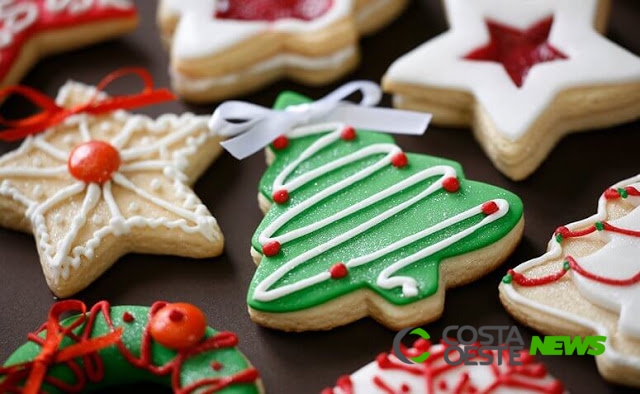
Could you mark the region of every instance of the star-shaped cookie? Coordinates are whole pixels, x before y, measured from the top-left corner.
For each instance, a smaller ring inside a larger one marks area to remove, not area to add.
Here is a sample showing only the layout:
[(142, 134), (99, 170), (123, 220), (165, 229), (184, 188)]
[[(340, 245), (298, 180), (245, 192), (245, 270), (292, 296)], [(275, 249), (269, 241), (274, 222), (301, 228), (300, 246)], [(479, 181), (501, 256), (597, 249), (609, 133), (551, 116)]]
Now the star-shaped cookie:
[(0, 86), (16, 84), (41, 57), (56, 53), (74, 49), (123, 35), (135, 29), (138, 23), (137, 10), (129, 0), (3, 0), (0, 4)]
[(598, 368), (603, 377), (612, 382), (640, 387), (640, 261), (637, 257), (640, 253), (640, 175), (614, 185), (600, 196), (597, 213), (592, 217), (558, 228), (550, 242), (548, 251), (545, 255), (522, 264), (509, 272), (500, 286), (501, 299), (507, 310), (520, 321), (549, 335), (606, 336), (605, 353), (596, 357)]
[(510, 178), (520, 180), (530, 175), (543, 161), (561, 137), (569, 133), (619, 124), (640, 117), (640, 58), (608, 40), (599, 33), (605, 29), (610, 0), (445, 0), (450, 29), (397, 60), (389, 69), (384, 78), (384, 89), (394, 95), (394, 104), (399, 107), (433, 112), (435, 123), (447, 126), (472, 126), (476, 137), (497, 168)]
[(345, 75), (356, 67), (359, 61), (358, 40), (361, 34), (373, 32), (395, 18), (408, 4), (407, 0), (193, 0), (187, 2), (178, 0), (162, 0), (159, 4), (158, 21), (163, 39), (167, 44), (171, 43), (171, 75), (174, 88), (187, 100), (204, 102), (215, 101), (252, 91), (282, 77), (287, 77), (309, 85), (317, 85), (329, 83)]
[[(116, 110), (100, 117), (81, 113), (69, 117), (63, 123), (24, 141), (20, 148), (0, 158), (0, 225), (34, 233), (44, 274), (52, 291), (60, 297), (67, 297), (83, 289), (105, 271), (120, 257), (129, 252), (168, 254), (199, 258), (215, 256), (222, 252), (223, 237), (215, 220), (190, 187), (220, 152), (219, 137), (207, 128), (208, 117), (189, 114), (160, 116), (157, 120)], [(96, 93), (95, 88), (71, 82), (62, 87), (57, 99), (58, 105), (68, 108), (87, 102)]]

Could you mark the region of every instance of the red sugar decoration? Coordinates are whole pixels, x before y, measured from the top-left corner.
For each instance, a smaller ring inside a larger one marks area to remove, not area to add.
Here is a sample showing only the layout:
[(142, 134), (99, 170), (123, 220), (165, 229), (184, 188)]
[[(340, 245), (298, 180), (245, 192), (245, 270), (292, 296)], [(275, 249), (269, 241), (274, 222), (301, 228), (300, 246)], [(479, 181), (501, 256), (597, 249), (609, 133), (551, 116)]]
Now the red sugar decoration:
[(134, 321), (135, 320), (133, 316), (130, 312), (126, 311), (128, 312), (124, 312), (122, 316), (122, 320), (126, 323), (130, 323)]
[(262, 247), (264, 255), (271, 257), (276, 255), (280, 252), (281, 248), (281, 244), (277, 241), (270, 241), (263, 245)]
[(342, 140), (349, 141), (353, 141), (356, 137), (356, 132), (354, 128), (349, 126), (343, 129), (340, 136)]
[(273, 141), (273, 147), (277, 150), (282, 150), (288, 147), (289, 143), (289, 141), (287, 137), (283, 135), (282, 135), (278, 137)]
[(451, 193), (457, 192), (460, 188), (460, 184), (458, 179), (455, 177), (450, 177), (445, 179), (444, 179), (442, 184), (444, 189), (448, 192)]
[(175, 309), (174, 309), (170, 311), (169, 315), (169, 319), (174, 322), (179, 322), (183, 320), (184, 318), (185, 317), (183, 312), (179, 310)]
[(344, 277), (348, 275), (348, 270), (347, 266), (343, 263), (335, 263), (329, 270), (332, 279), (339, 279)]
[(401, 168), (406, 167), (408, 164), (408, 159), (405, 153), (404, 152), (400, 152), (396, 154), (391, 158), (391, 162), (394, 167)]
[(486, 216), (491, 215), (499, 211), (499, 207), (494, 201), (490, 201), (485, 203), (482, 205), (482, 211)]
[(278, 204), (282, 204), (286, 203), (289, 199), (289, 194), (287, 190), (283, 189), (282, 189), (275, 192), (272, 197), (274, 201)]

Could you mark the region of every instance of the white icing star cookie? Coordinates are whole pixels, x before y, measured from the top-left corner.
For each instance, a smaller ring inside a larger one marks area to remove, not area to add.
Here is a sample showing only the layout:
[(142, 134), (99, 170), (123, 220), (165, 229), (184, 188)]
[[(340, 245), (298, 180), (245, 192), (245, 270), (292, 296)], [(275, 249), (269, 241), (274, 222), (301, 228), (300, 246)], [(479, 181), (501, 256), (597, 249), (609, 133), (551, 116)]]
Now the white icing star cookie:
[(135, 29), (138, 23), (137, 11), (134, 5), (127, 0), (2, 0), (0, 4), (0, 87), (17, 83), (38, 59), (44, 56), (93, 44), (123, 35)]
[(619, 124), (640, 117), (640, 58), (605, 38), (598, 32), (605, 30), (610, 0), (445, 0), (450, 29), (397, 60), (389, 69), (384, 78), (384, 90), (393, 94), (395, 106), (432, 112), (436, 123), (449, 126), (472, 126), (476, 137), (497, 168), (512, 179), (519, 180), (527, 177), (540, 165), (560, 138), (569, 133)]
[(408, 0), (295, 0), (291, 1), (255, 0), (162, 0), (159, 6), (158, 21), (163, 39), (172, 46), (170, 70), (174, 87), (185, 99), (193, 101), (215, 101), (252, 91), (282, 77), (286, 77), (311, 85), (328, 84), (345, 75), (356, 67), (359, 61), (358, 40), (360, 35), (374, 31), (395, 18), (408, 4)]
[(508, 311), (524, 323), (551, 335), (599, 335), (607, 337), (604, 353), (595, 357), (600, 372), (608, 381), (640, 387), (640, 259), (640, 175), (621, 182), (604, 192), (599, 201), (598, 212), (592, 217), (558, 228), (549, 244), (549, 250), (545, 255), (522, 264), (508, 273), (500, 287), (501, 299)]
[[(143, 115), (132, 115), (122, 110), (98, 116), (81, 113), (68, 117), (63, 123), (35, 136), (28, 137), (18, 149), (0, 158), (0, 225), (34, 233), (44, 273), (51, 290), (60, 297), (67, 297), (85, 288), (112, 265), (120, 257), (129, 252), (169, 254), (198, 258), (216, 256), (222, 252), (223, 237), (215, 220), (190, 187), (220, 152), (219, 137), (207, 128), (208, 117), (191, 115), (164, 115), (155, 120)], [(58, 105), (69, 108), (85, 103), (95, 94), (95, 88), (71, 82), (62, 87), (57, 99)]]

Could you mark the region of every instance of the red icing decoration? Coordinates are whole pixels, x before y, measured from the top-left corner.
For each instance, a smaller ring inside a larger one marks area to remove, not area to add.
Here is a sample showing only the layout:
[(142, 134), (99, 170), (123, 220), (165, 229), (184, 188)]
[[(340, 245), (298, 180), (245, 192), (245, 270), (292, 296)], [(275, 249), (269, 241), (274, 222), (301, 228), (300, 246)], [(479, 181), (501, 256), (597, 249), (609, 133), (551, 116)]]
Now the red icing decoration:
[[(21, 53), (23, 48), (32, 37), (49, 32), (54, 33), (60, 30), (73, 27), (85, 26), (90, 24), (114, 20), (121, 20), (135, 17), (137, 13), (134, 7), (127, 9), (103, 6), (100, 1), (92, 2), (91, 8), (85, 11), (77, 13), (68, 11), (69, 5), (62, 12), (50, 12), (45, 6), (46, 0), (14, 0), (2, 5), (4, 17), (0, 22), (4, 32), (11, 38), (11, 42), (0, 49), (0, 80), (4, 79), (13, 67)], [(36, 15), (31, 23), (24, 23), (30, 20), (29, 15), (35, 11)]]
[(113, 146), (106, 142), (94, 140), (76, 146), (70, 153), (68, 160), (68, 169), (72, 176), (81, 181), (88, 183), (96, 183), (101, 184), (110, 180), (113, 173), (117, 171), (121, 163), (119, 153)]
[(276, 21), (282, 19), (297, 19), (306, 21), (310, 21), (318, 18), (325, 14), (332, 6), (334, 0), (229, 0), (220, 2), (215, 14), (215, 18), (260, 21)]
[(499, 207), (494, 201), (490, 201), (485, 203), (484, 203), (481, 208), (483, 213), (488, 216), (493, 214), (499, 211)]
[(272, 257), (276, 255), (280, 252), (281, 248), (281, 244), (277, 241), (272, 241), (265, 244), (264, 244), (262, 248), (265, 255), (269, 257)]
[[(108, 113), (119, 109), (128, 110), (175, 99), (175, 95), (166, 89), (155, 89), (152, 77), (146, 69), (135, 68), (123, 68), (115, 71), (106, 76), (96, 87), (96, 94), (85, 103), (69, 108), (64, 108), (57, 105), (55, 100), (32, 88), (24, 86), (11, 86), (0, 90), (0, 101), (9, 96), (16, 94), (24, 97), (43, 110), (35, 115), (15, 120), (5, 120), (0, 117), (0, 125), (6, 129), (0, 132), (0, 141), (16, 141), (58, 125), (65, 121), (68, 117), (81, 113), (92, 115), (98, 115)], [(144, 82), (144, 89), (139, 93), (129, 95), (98, 98), (99, 93), (114, 81), (130, 74), (138, 76)]]
[(124, 312), (122, 318), (122, 320), (126, 323), (130, 323), (134, 321), (135, 320), (133, 315), (129, 312)]
[(343, 263), (335, 263), (329, 270), (332, 279), (338, 279), (343, 278), (348, 275), (348, 267)]
[(343, 129), (340, 136), (343, 140), (347, 141), (351, 141), (355, 139), (357, 135), (355, 129), (352, 127), (348, 126)]
[(394, 167), (401, 168), (406, 167), (408, 164), (408, 159), (405, 153), (404, 152), (400, 152), (396, 154), (391, 158), (391, 162)]
[(278, 150), (282, 150), (288, 147), (289, 143), (288, 137), (284, 136), (279, 136), (273, 141), (273, 145), (274, 149)]
[(216, 371), (220, 371), (223, 367), (223, 366), (220, 362), (216, 361), (213, 361), (211, 365), (212, 369)]
[[(121, 339), (122, 328), (116, 329), (111, 319), (109, 302), (103, 301), (95, 304), (87, 315), (85, 306), (81, 301), (68, 300), (54, 304), (49, 315), (49, 321), (36, 332), (28, 335), (29, 340), (43, 347), (41, 356), (32, 362), (0, 368), (0, 392), (19, 392), (25, 394), (37, 394), (40, 388), (21, 388), (21, 384), (27, 379), (29, 384), (38, 381), (31, 375), (42, 368), (37, 365), (44, 365), (46, 369), (53, 364), (60, 363), (66, 365), (73, 375), (72, 384), (56, 379), (50, 379), (42, 375), (47, 384), (63, 392), (82, 392), (87, 384), (102, 381), (104, 377), (104, 364), (98, 352), (107, 346), (116, 346), (123, 358), (133, 366), (158, 376), (170, 375), (173, 392), (177, 394), (194, 394), (198, 392), (215, 393), (235, 384), (254, 383), (259, 377), (257, 370), (249, 368), (231, 376), (212, 378), (206, 378), (181, 388), (181, 373), (183, 363), (189, 359), (203, 353), (220, 349), (237, 347), (238, 340), (234, 333), (221, 332), (202, 341), (192, 348), (181, 350), (172, 360), (161, 366), (154, 365), (152, 359), (152, 338), (150, 332), (150, 326), (153, 316), (168, 304), (163, 302), (155, 302), (150, 309), (150, 319), (142, 334), (139, 358), (129, 351)], [(111, 332), (103, 337), (91, 338), (97, 318), (101, 313)], [(80, 312), (76, 321), (66, 328), (60, 328), (60, 316), (70, 312)], [(69, 338), (74, 344), (58, 350), (62, 338)], [(51, 335), (44, 339), (37, 336), (45, 330), (52, 333), (59, 332), (59, 336)], [(72, 331), (84, 324), (82, 330), (75, 335)], [(49, 337), (54, 338), (57, 342), (54, 346)]]
[(443, 180), (443, 187), (446, 191), (450, 193), (454, 193), (458, 191), (460, 189), (460, 185), (459, 180), (455, 177), (450, 177)]
[(289, 199), (289, 194), (287, 190), (283, 189), (275, 192), (272, 197), (273, 197), (274, 202), (278, 204), (282, 204), (286, 203)]
[(529, 72), (537, 64), (569, 58), (550, 44), (548, 40), (553, 22), (553, 17), (548, 17), (523, 30), (512, 27), (490, 20), (486, 21), (487, 27), (490, 37), (490, 42), (484, 46), (476, 49), (465, 55), (464, 59), (476, 61), (487, 61), (501, 63), (516, 86), (522, 87)]
[(511, 275), (514, 282), (521, 286), (528, 287), (543, 285), (555, 282), (563, 277), (568, 271), (563, 269), (553, 274), (547, 276), (534, 278), (528, 278), (522, 274), (515, 271), (512, 269), (507, 271), (509, 275)]
[[(509, 351), (502, 350), (502, 367), (497, 365), (496, 351), (494, 351), (493, 364), (489, 366), (493, 378), (487, 386), (481, 391), (471, 385), (469, 373), (460, 370), (449, 394), (475, 393), (488, 394), (502, 389), (506, 392), (516, 389), (522, 389), (545, 394), (560, 394), (564, 392), (563, 384), (556, 380), (548, 383), (535, 381), (544, 378), (546, 374), (541, 374), (540, 364), (535, 363), (534, 358), (524, 354), (529, 350), (521, 350), (519, 360), (523, 365), (510, 365)], [(379, 368), (383, 370), (400, 371), (414, 376), (423, 378), (427, 394), (434, 394), (447, 388), (447, 383), (442, 380), (436, 383), (437, 379), (458, 369), (464, 368), (460, 365), (454, 366), (443, 362), (445, 352), (450, 345), (445, 343), (443, 347), (437, 350), (431, 347), (428, 341), (421, 342), (419, 346), (417, 340), (413, 348), (402, 348), (403, 353), (410, 357), (418, 356), (425, 351), (429, 351), (430, 355), (425, 362), (418, 364), (406, 364), (385, 353), (379, 355), (376, 359)], [(407, 393), (410, 388), (405, 382), (395, 389), (390, 382), (385, 381), (384, 376), (375, 375), (372, 382), (384, 394), (398, 394)], [(349, 376), (344, 376), (339, 379), (336, 385), (343, 394), (354, 394), (353, 384)], [(326, 389), (322, 394), (334, 394), (333, 389)], [(471, 358), (476, 361), (487, 361), (484, 357)], [(424, 343), (429, 345), (425, 348)]]
[(175, 303), (173, 304), (168, 304), (152, 316), (150, 323), (150, 333), (153, 339), (164, 346), (171, 349), (178, 350), (182, 350), (191, 348), (201, 341), (204, 336), (207, 326), (205, 314), (199, 308), (187, 303)]
[[(607, 189), (604, 193), (605, 198), (609, 200), (613, 200), (616, 199), (621, 198), (621, 196), (619, 191), (620, 190), (611, 188), (612, 189)], [(635, 188), (631, 186), (629, 186), (624, 188), (628, 196), (640, 196), (640, 191)]]

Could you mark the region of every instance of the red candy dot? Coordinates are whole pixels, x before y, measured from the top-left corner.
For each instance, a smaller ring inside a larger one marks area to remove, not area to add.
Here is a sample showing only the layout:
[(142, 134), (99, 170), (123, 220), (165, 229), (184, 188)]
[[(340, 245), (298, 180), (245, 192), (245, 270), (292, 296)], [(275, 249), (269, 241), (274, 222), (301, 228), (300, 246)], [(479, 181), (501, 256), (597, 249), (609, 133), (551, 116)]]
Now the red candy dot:
[(408, 165), (408, 159), (405, 153), (403, 152), (399, 152), (392, 157), (391, 160), (392, 165), (398, 168), (402, 168)]
[(448, 387), (447, 384), (446, 380), (442, 379), (444, 380), (440, 380), (438, 384), (439, 389), (443, 390), (447, 390)]
[(340, 136), (343, 140), (347, 141), (351, 141), (355, 139), (356, 137), (356, 132), (354, 128), (349, 126), (350, 127), (345, 127), (342, 131)]
[(615, 189), (607, 189), (604, 194), (605, 198), (609, 200), (621, 198), (619, 192)]
[(344, 277), (348, 275), (348, 270), (347, 266), (343, 263), (336, 263), (329, 269), (329, 273), (330, 273), (332, 279), (339, 279)]
[(460, 189), (460, 185), (459, 180), (455, 177), (450, 177), (443, 180), (443, 188), (448, 192), (452, 193), (456, 192)]
[(561, 394), (565, 392), (563, 384), (559, 381), (556, 380), (551, 383), (547, 388), (547, 389), (550, 394)]
[(155, 315), (151, 318), (149, 325), (152, 338), (162, 345), (170, 349), (177, 350), (184, 350), (192, 347), (201, 341), (205, 334), (207, 325), (204, 313), (198, 308), (191, 304), (185, 303), (169, 304), (157, 311)]
[(130, 323), (134, 321), (135, 320), (133, 316), (130, 312), (126, 311), (125, 311), (122, 316), (122, 320), (126, 323)]
[(278, 137), (273, 141), (273, 147), (277, 150), (282, 150), (288, 147), (289, 143), (289, 141), (287, 137), (283, 135), (282, 135)]
[(493, 201), (485, 202), (482, 206), (482, 212), (486, 215), (491, 215), (495, 213), (499, 210), (499, 206)]
[(81, 181), (88, 183), (96, 183), (101, 184), (111, 179), (113, 173), (117, 171), (121, 163), (119, 152), (110, 144), (106, 142), (94, 140), (80, 144), (74, 147), (68, 158), (68, 169), (72, 176)]
[(264, 255), (271, 257), (276, 255), (280, 252), (281, 248), (281, 244), (277, 241), (270, 241), (263, 245), (262, 248)]
[(286, 203), (289, 199), (289, 194), (287, 190), (283, 189), (275, 192), (272, 197), (273, 197), (274, 202), (278, 204), (282, 204)]
[(401, 387), (401, 392), (404, 393), (408, 393), (410, 392), (410, 388), (407, 384), (403, 384)]
[(216, 361), (213, 361), (211, 364), (212, 369), (216, 371), (222, 370), (223, 366), (220, 362)]

